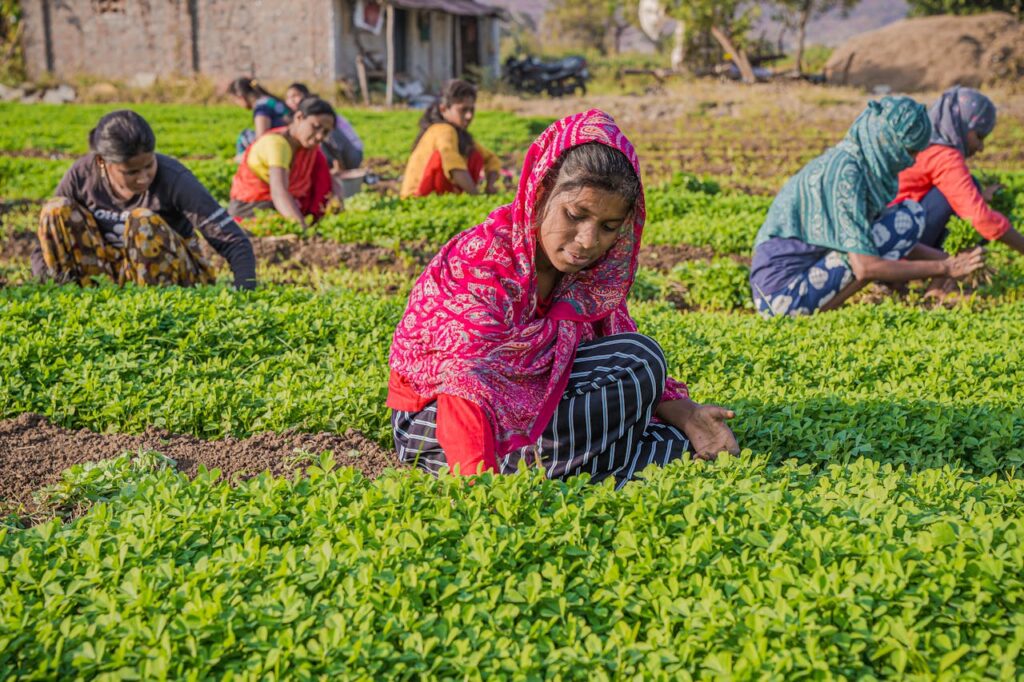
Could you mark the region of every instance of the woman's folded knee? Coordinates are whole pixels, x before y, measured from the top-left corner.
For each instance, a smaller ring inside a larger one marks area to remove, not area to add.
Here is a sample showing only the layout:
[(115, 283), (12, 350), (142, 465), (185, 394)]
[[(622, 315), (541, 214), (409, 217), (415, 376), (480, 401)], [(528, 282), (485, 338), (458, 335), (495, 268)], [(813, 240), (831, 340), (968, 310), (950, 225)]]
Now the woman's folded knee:
[(70, 198), (59, 196), (49, 198), (43, 205), (40, 212), (40, 218), (43, 219), (52, 216), (61, 214), (75, 209), (84, 210), (78, 203)]

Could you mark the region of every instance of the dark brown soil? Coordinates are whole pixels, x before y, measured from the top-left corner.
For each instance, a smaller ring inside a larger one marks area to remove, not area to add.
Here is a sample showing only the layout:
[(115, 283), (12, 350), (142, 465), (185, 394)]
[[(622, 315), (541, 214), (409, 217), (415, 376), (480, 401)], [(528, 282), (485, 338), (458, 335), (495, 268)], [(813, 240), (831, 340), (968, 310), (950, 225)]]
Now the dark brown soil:
[[(287, 236), (252, 237), (257, 263), (278, 266), (285, 271), (305, 271), (313, 268), (328, 270), (344, 267), (353, 270), (376, 269), (388, 270), (416, 277), (435, 254), (434, 248), (426, 244), (404, 244), (398, 255), (393, 249), (368, 244), (341, 243), (317, 236), (309, 237)], [(640, 265), (660, 271), (667, 271), (679, 263), (685, 261), (711, 259), (715, 254), (711, 248), (681, 244), (677, 245), (644, 245), (640, 252)], [(18, 230), (8, 235), (6, 239), (0, 236), (0, 262), (27, 261), (37, 242), (35, 234)], [(209, 254), (218, 266), (225, 267), (223, 261), (210, 250)]]
[(36, 235), (29, 232), (20, 231), (9, 234), (5, 240), (0, 232), (0, 260), (7, 262), (21, 260), (27, 261), (30, 257), (31, 252), (37, 246), (38, 242)]
[(342, 267), (354, 270), (373, 268), (385, 269), (416, 274), (429, 261), (433, 253), (425, 249), (414, 246), (403, 248), (399, 259), (394, 250), (369, 244), (341, 243), (316, 236), (304, 238), (288, 235), (275, 237), (257, 237), (252, 239), (255, 255), (259, 263), (298, 269), (317, 268), (326, 270)]
[(709, 247), (701, 247), (684, 244), (676, 245), (656, 245), (642, 244), (639, 253), (639, 262), (640, 266), (662, 271), (668, 271), (680, 262), (696, 260), (710, 260), (714, 255), (714, 251)]
[(32, 492), (59, 481), (61, 471), (75, 464), (98, 461), (141, 449), (154, 450), (176, 461), (178, 469), (189, 476), (196, 476), (200, 465), (220, 470), (224, 479), (231, 480), (237, 476), (246, 477), (269, 471), (276, 475), (288, 474), (309, 466), (311, 461), (295, 455), (307, 453), (315, 456), (331, 450), (338, 465), (353, 467), (369, 478), (374, 478), (387, 469), (400, 466), (394, 454), (352, 429), (344, 433), (261, 433), (242, 440), (230, 437), (223, 440), (207, 441), (188, 435), (177, 435), (152, 427), (141, 435), (100, 434), (84, 429), (73, 431), (51, 424), (44, 416), (28, 413), (12, 419), (0, 420), (0, 512), (19, 508), (33, 509)]

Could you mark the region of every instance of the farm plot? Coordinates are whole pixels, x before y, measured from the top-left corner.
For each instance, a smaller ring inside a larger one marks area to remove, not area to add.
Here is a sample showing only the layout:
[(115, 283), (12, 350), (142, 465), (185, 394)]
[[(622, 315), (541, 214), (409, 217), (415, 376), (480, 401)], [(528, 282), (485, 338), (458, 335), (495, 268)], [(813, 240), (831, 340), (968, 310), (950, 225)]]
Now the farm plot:
[[(797, 678), (1019, 679), (1024, 668), (1024, 494), (1019, 471), (1024, 462), (1024, 261), (993, 246), (994, 273), (955, 309), (929, 309), (911, 293), (807, 319), (763, 321), (748, 312), (746, 277), (753, 237), (789, 166), (811, 157), (839, 134), (830, 125), (798, 126), (784, 115), (696, 119), (692, 125), (638, 126), (637, 141), (647, 166), (649, 226), (630, 306), (641, 328), (664, 345), (672, 375), (687, 382), (695, 399), (731, 405), (743, 454), (710, 464), (683, 460), (622, 489), (546, 482), (535, 474), (467, 481), (393, 468), (386, 395), (388, 347), (410, 285), (439, 245), (511, 197), (437, 197), (414, 203), (366, 192), (308, 233), (266, 215), (252, 223), (263, 286), (242, 293), (222, 285), (192, 289), (74, 288), (30, 283), (27, 265), (36, 211), (104, 108), (5, 106), (0, 112), (28, 132), (0, 131), (0, 195), (7, 204), (0, 244), (0, 561), (0, 678), (397, 678), (726, 679)], [(233, 136), (248, 118), (241, 109), (144, 107), (164, 150), (178, 155), (223, 199), (227, 194)], [(375, 168), (396, 173), (415, 128), (416, 113), (353, 112), (356, 128), (389, 132), (367, 142)], [(1018, 115), (1001, 115), (1000, 130), (1012, 141), (983, 172), (1007, 185), (998, 206), (1019, 219), (1024, 213)], [(546, 121), (497, 111), (474, 125), (485, 143), (512, 160)], [(761, 130), (764, 145), (736, 145), (751, 130)], [(960, 225), (956, 237), (966, 247), (974, 237)]]

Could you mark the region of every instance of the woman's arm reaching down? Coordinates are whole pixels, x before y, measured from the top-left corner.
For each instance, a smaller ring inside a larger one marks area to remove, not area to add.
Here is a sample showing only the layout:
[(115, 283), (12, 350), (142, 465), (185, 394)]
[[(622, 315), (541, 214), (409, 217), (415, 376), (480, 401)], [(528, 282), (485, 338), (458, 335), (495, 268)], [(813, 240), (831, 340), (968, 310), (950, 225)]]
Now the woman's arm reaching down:
[(289, 192), (288, 187), (289, 183), (288, 170), (280, 167), (270, 167), (269, 172), (269, 183), (272, 201), (277, 211), (287, 218), (291, 219), (305, 226), (306, 220), (298, 204)]
[(897, 282), (936, 277), (945, 277), (960, 278), (984, 266), (984, 251), (980, 247), (942, 260), (890, 260), (875, 256), (853, 253), (848, 254), (850, 265), (857, 280), (870, 282), (875, 280)]

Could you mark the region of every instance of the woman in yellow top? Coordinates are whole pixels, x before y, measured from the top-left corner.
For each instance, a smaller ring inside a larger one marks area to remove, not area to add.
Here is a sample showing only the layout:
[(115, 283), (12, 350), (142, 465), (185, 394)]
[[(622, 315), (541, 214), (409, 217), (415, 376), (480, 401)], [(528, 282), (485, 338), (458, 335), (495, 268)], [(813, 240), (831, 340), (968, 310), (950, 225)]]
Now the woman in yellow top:
[(420, 121), (420, 131), (406, 166), (400, 193), (401, 198), (439, 194), (464, 192), (475, 195), (480, 193), (479, 182), (486, 175), (486, 193), (491, 194), (498, 192), (496, 183), (501, 170), (501, 163), (498, 157), (475, 141), (467, 129), (474, 116), (477, 92), (476, 87), (462, 80), (453, 80), (446, 83), (437, 102), (425, 111)]
[(256, 209), (275, 209), (282, 215), (304, 225), (308, 224), (308, 216), (314, 221), (322, 216), (326, 204), (333, 192), (339, 201), (343, 198), (334, 191), (330, 171), (320, 145), (335, 125), (335, 114), (330, 104), (316, 97), (310, 97), (303, 99), (288, 126), (269, 130), (258, 138), (246, 151), (233, 179), (230, 195), (229, 213), (237, 219), (244, 219), (252, 216)]

